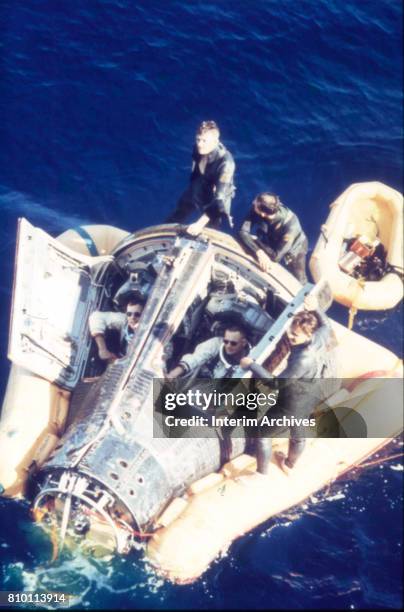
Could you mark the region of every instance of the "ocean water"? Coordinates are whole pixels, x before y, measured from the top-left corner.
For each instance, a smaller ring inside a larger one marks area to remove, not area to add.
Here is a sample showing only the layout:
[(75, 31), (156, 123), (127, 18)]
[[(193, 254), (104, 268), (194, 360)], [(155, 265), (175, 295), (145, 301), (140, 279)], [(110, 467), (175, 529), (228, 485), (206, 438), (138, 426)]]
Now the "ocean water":
[[(299, 214), (312, 248), (334, 198), (353, 182), (378, 180), (402, 191), (402, 3), (398, 0), (108, 0), (85, 2), (79, 0), (3, 0), (0, 5), (0, 106), (1, 114), (0, 137), (0, 304), (0, 395), (4, 393), (9, 367), (6, 357), (17, 217), (23, 216), (53, 235), (80, 224), (105, 223), (132, 230), (163, 221), (187, 183), (195, 128), (202, 119), (215, 119), (221, 127), (223, 141), (235, 156), (237, 167), (234, 217), (239, 223), (252, 198), (260, 191), (273, 190)], [(173, 586), (156, 577), (139, 553), (104, 564), (79, 557), (63, 557), (51, 565), (49, 547), (30, 520), (26, 503), (0, 499), (1, 590), (61, 589), (80, 594), (76, 607), (130, 609), (182, 609), (399, 608), (402, 604), (402, 466), (398, 459), (358, 471), (312, 498), (307, 504), (267, 523), (241, 539), (192, 586)], [(360, 313), (355, 329), (400, 354), (402, 317), (399, 308), (387, 313)], [(385, 456), (402, 452), (402, 440), (396, 440), (383, 452)], [(342, 307), (333, 307), (333, 316), (345, 323), (348, 315)]]

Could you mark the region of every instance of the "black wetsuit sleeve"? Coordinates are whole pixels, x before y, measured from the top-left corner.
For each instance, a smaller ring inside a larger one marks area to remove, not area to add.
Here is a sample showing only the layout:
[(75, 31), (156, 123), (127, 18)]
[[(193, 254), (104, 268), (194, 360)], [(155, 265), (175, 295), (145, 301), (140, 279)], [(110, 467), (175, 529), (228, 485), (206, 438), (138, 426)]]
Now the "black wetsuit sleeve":
[(302, 234), (302, 230), (299, 222), (296, 216), (293, 214), (290, 220), (285, 223), (283, 227), (278, 230), (279, 234), (280, 241), (282, 246), (277, 252), (276, 257), (276, 261), (280, 261), (284, 256), (292, 250), (292, 246), (296, 241)]
[(190, 180), (193, 181), (191, 180), (197, 176), (198, 171), (197, 167), (200, 159), (200, 157), (197, 152), (195, 145), (193, 148), (192, 155), (192, 162)]
[(261, 248), (260, 244), (254, 238), (252, 234), (252, 228), (254, 221), (254, 214), (251, 210), (244, 220), (240, 230), (239, 235), (240, 240), (247, 249), (255, 253)]
[(205, 210), (207, 214), (212, 215), (225, 214), (225, 200), (229, 197), (233, 190), (233, 179), (235, 168), (235, 164), (233, 159), (228, 152), (222, 159), (217, 169), (217, 174), (214, 182), (215, 192), (213, 200)]
[(256, 254), (258, 250), (263, 250), (267, 254), (270, 259), (274, 260), (276, 255), (275, 251), (267, 244), (263, 242), (259, 239), (253, 234), (253, 227), (259, 220), (254, 212), (255, 211), (251, 211), (244, 220), (239, 233), (239, 239), (248, 251), (249, 250), (254, 254)]
[(291, 355), (287, 366), (280, 376), (283, 378), (290, 378), (297, 379), (306, 378), (310, 379), (314, 377), (316, 369), (316, 361), (314, 352), (310, 349), (300, 349), (298, 355)]
[(315, 332), (312, 341), (309, 345), (298, 347), (293, 350), (290, 356), (287, 367), (281, 374), (281, 378), (302, 378), (311, 379), (317, 376), (319, 359), (321, 359), (324, 352), (335, 348), (336, 344), (335, 334), (331, 328), (329, 320), (323, 311), (319, 308), (316, 313), (320, 320), (320, 326)]

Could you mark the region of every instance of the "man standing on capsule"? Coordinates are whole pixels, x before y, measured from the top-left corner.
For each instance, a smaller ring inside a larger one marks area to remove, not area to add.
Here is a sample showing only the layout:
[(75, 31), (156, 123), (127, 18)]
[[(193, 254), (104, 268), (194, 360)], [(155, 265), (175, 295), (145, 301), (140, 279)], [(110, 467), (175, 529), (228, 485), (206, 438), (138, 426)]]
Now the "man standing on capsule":
[(220, 141), (220, 131), (215, 121), (203, 121), (197, 130), (192, 159), (192, 171), (189, 185), (178, 201), (175, 211), (168, 217), (167, 222), (172, 223), (182, 223), (195, 209), (203, 214), (198, 221), (189, 226), (188, 232), (195, 235), (208, 224), (214, 228), (218, 228), (224, 218), (228, 219), (229, 225), (232, 226), (231, 209), (231, 201), (234, 196), (235, 188), (233, 181), (235, 166), (234, 160), (231, 154)]

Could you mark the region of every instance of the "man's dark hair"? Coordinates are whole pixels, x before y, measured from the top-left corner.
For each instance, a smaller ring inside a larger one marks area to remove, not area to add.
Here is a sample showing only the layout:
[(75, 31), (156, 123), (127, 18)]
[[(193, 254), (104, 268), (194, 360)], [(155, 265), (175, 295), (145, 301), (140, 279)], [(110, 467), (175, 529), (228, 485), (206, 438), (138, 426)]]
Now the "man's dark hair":
[[(323, 325), (320, 317), (316, 311), (310, 311), (302, 310), (295, 315), (292, 320), (291, 326), (297, 325), (303, 332), (311, 335)], [(270, 372), (273, 373), (279, 365), (291, 351), (290, 343), (285, 332), (276, 345), (276, 347), (264, 363), (264, 367)]]
[(316, 311), (307, 311), (303, 310), (298, 313), (293, 317), (291, 325), (297, 326), (305, 332), (310, 334), (317, 330), (322, 324), (321, 319)]
[(218, 126), (215, 121), (211, 120), (207, 120), (209, 121), (203, 121), (199, 126), (197, 130), (197, 134), (201, 134), (205, 132), (213, 130), (217, 130), (220, 135), (220, 131)]
[(259, 210), (267, 214), (272, 214), (276, 213), (279, 209), (280, 205), (280, 201), (279, 196), (273, 193), (268, 192), (264, 192), (256, 196), (256, 197), (253, 201), (253, 207), (257, 210)]
[(141, 305), (143, 308), (145, 305), (146, 301), (144, 297), (138, 296), (140, 297), (131, 297), (127, 300), (125, 308), (126, 308), (130, 305), (134, 306), (137, 305)]
[(231, 324), (226, 326), (225, 325), (224, 332), (228, 331), (233, 332), (238, 332), (242, 335), (247, 339), (247, 331), (245, 327), (241, 325), (235, 324)]

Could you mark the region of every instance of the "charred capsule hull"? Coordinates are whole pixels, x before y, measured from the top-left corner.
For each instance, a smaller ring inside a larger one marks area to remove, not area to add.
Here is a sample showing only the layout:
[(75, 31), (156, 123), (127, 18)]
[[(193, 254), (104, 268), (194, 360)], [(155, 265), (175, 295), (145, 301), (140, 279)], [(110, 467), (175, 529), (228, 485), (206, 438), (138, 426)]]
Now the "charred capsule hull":
[[(155, 440), (147, 446), (134, 436), (128, 436), (123, 440), (109, 432), (99, 445), (79, 467), (72, 470), (68, 461), (64, 462), (58, 455), (49, 463), (39, 476), (41, 484), (34, 506), (39, 508), (46, 504), (49, 509), (55, 509), (55, 500), (71, 498), (72, 503), (68, 518), (69, 524), (78, 535), (77, 524), (81, 525), (82, 517), (89, 511), (93, 513), (94, 519), (113, 524), (122, 521), (133, 530), (145, 531), (156, 519), (170, 500), (183, 494), (188, 486), (199, 478), (219, 469), (221, 464), (221, 455), (219, 439), (199, 439)], [(238, 440), (233, 446), (233, 456), (239, 455), (243, 451), (244, 441)], [(131, 546), (121, 546), (117, 537), (116, 548), (118, 552), (127, 552)]]
[[(219, 469), (222, 459), (219, 438), (180, 438), (176, 439), (154, 438), (148, 429), (152, 420), (152, 377), (143, 372), (131, 379), (125, 387), (125, 394), (117, 408), (122, 417), (123, 427), (111, 425), (109, 418), (109, 410), (126, 376), (131, 363), (131, 359), (121, 359), (110, 366), (101, 378), (93, 384), (83, 400), (78, 389), (79, 398), (76, 403), (73, 397), (70, 424), (57, 450), (38, 475), (40, 490), (34, 505), (40, 508), (43, 504), (53, 508), (55, 498), (71, 498), (68, 521), (76, 533), (80, 532), (83, 515), (89, 510), (96, 513), (100, 519), (113, 523), (124, 517), (125, 522), (137, 531), (148, 529), (171, 499), (184, 493), (187, 487), (197, 479)], [(245, 440), (235, 439), (232, 445), (232, 458), (244, 451)]]

